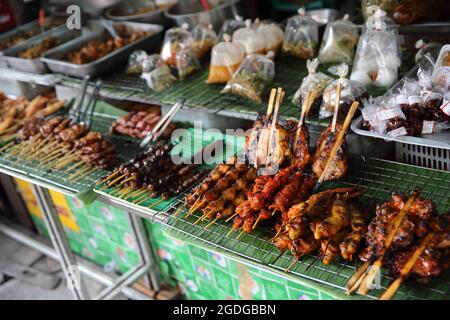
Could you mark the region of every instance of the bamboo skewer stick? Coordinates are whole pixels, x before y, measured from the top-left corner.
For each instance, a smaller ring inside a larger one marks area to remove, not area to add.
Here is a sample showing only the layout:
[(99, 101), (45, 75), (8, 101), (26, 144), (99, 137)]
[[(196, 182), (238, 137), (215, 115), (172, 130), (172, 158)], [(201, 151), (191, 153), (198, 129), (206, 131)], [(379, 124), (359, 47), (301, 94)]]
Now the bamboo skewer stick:
[(244, 234), (244, 229), (242, 229), (242, 230), (238, 236), (237, 235), (236, 240), (239, 240)]
[(120, 173), (119, 170), (117, 170), (113, 172), (109, 175), (104, 178), (99, 180), (98, 182), (97, 180), (96, 186), (100, 185), (106, 181), (111, 179), (112, 178), (116, 176)]
[(217, 217), (210, 222), (204, 227), (205, 231), (207, 229), (216, 222), (219, 218), (220, 217)]
[(135, 198), (145, 193), (148, 190), (145, 188), (141, 188), (139, 189), (134, 192), (130, 194), (130, 198)]
[[(79, 167), (80, 166), (84, 165), (85, 163), (84, 161), (80, 161), (70, 167), (66, 170), (65, 171), (65, 172), (69, 172)], [(60, 168), (56, 167), (54, 168), (58, 169)]]
[[(136, 204), (138, 202), (148, 196), (149, 196), (145, 191), (144, 193), (140, 195), (134, 200), (133, 201), (132, 203)], [(146, 191), (148, 190), (143, 190)]]
[(335, 132), (338, 114), (339, 104), (340, 104), (341, 90), (341, 82), (339, 78), (336, 89), (336, 93), (333, 118), (332, 123), (332, 132)]
[(346, 286), (346, 294), (350, 294), (357, 290), (359, 286), (362, 279), (362, 276), (367, 269), (370, 265), (371, 263), (370, 261), (366, 261), (363, 265), (360, 266), (356, 272), (350, 279), (347, 283)]
[(229, 237), (231, 233), (237, 229), (236, 226), (233, 226), (225, 236), (225, 237)]
[(5, 145), (4, 146), (0, 148), (0, 152), (6, 151), (10, 147), (15, 144), (15, 141), (11, 141)]
[(432, 231), (422, 240), (418, 248), (417, 247), (413, 254), (407, 262), (403, 267), (400, 275), (386, 290), (379, 298), (381, 300), (390, 300), (394, 295), (399, 288), (402, 283), (407, 279), (410, 273), (416, 262), (421, 255), (433, 239), (435, 235)]
[(252, 227), (252, 230), (254, 230), (259, 222), (261, 217), (259, 214), (255, 222)]
[(265, 162), (265, 166), (269, 165), (269, 160), (272, 153), (272, 142), (273, 136), (275, 132), (277, 119), (279, 111), (279, 109), (285, 94), (282, 88), (280, 86), (277, 91), (277, 96), (275, 104), (274, 114), (272, 118), (271, 127), (269, 135), (269, 139), (268, 139), (266, 151), (267, 151)]
[(225, 222), (229, 222), (231, 220), (236, 216), (239, 214), (237, 213), (235, 213), (229, 217), (225, 220)]
[(86, 167), (86, 168), (80, 170), (76, 172), (70, 176), (69, 177), (69, 181), (73, 181), (73, 180), (81, 175), (88, 175), (96, 170), (95, 168)]
[(203, 220), (203, 218), (205, 218), (208, 214), (208, 212), (206, 212), (202, 214), (193, 224), (195, 225), (199, 223), (199, 222)]
[(192, 210), (188, 213), (188, 217), (190, 215), (199, 209), (206, 201), (206, 199), (205, 199), (201, 201), (197, 206), (192, 208)]
[[(261, 129), (262, 130), (267, 130), (267, 126), (269, 122), (273, 110), (273, 106), (277, 95), (277, 89), (273, 88), (272, 89), (270, 95), (267, 109), (266, 113), (266, 117), (264, 125)], [(261, 141), (259, 138), (257, 142), (257, 148), (255, 149), (259, 149), (259, 145)], [(257, 168), (257, 164), (256, 157), (255, 155), (254, 167)]]
[[(372, 284), (374, 279), (381, 269), (382, 263), (384, 256), (390, 247), (399, 228), (402, 222), (406, 216), (410, 208), (416, 197), (415, 192), (408, 200), (400, 211), (396, 217), (388, 234), (385, 240), (384, 246), (379, 256), (376, 261), (372, 264), (370, 270), (368, 266), (366, 268), (367, 270), (361, 274), (360, 285), (353, 290), (358, 289), (358, 293), (366, 296), (370, 289), (370, 285)], [(350, 294), (354, 291), (349, 291)], [(355, 281), (359, 281), (358, 279)]]
[(174, 217), (178, 217), (177, 216), (181, 211), (184, 207), (185, 208), (184, 204), (183, 206), (182, 204), (174, 213), (172, 216)]
[(161, 199), (155, 202), (149, 206), (148, 207), (148, 208), (152, 208), (156, 206), (160, 203), (166, 200), (167, 199), (162, 198)]
[(335, 157), (344, 137), (347, 130), (350, 124), (350, 122), (359, 105), (360, 102), (354, 101), (347, 116), (346, 117), (343, 125), (337, 137), (328, 157), (323, 170), (319, 178), (315, 188), (314, 192), (316, 192), (326, 177), (328, 171)]
[[(122, 175), (118, 177), (112, 181), (108, 184), (106, 184), (106, 187), (104, 189), (105, 189), (112, 186), (113, 185), (122, 179), (126, 176), (126, 174), (122, 174)], [(103, 188), (101, 189), (103, 190)]]
[(286, 273), (290, 271), (291, 268), (292, 270), (292, 268), (300, 259), (303, 255), (300, 255), (300, 256), (294, 259), (294, 260), (285, 270)]

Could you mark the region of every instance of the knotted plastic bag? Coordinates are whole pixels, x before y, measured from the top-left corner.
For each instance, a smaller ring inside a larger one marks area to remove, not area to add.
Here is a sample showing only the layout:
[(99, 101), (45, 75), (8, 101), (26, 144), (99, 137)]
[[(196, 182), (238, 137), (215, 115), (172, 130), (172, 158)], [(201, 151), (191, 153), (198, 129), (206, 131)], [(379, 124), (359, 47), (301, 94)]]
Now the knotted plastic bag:
[(160, 60), (159, 54), (148, 55), (145, 51), (141, 50), (137, 50), (132, 53), (129, 58), (127, 67), (126, 72), (128, 74), (140, 74), (143, 72), (149, 72), (157, 67)]
[(277, 55), (283, 43), (284, 39), (284, 33), (282, 29), (276, 24), (271, 22), (261, 22), (257, 24), (258, 31), (264, 35), (265, 51), (266, 53), (272, 51), (276, 55)]
[(398, 73), (398, 68), (400, 65), (400, 54), (398, 36), (398, 32), (391, 19), (387, 18), (385, 12), (378, 8), (373, 15), (367, 20), (364, 31), (359, 41), (352, 72), (350, 79), (359, 82), (365, 86), (373, 85), (379, 87), (391, 87), (397, 79)]
[(245, 97), (256, 102), (261, 103), (262, 101), (262, 96), (275, 77), (275, 64), (272, 60), (274, 56), (273, 52), (269, 52), (267, 55), (255, 54), (248, 55), (231, 79), (227, 83), (225, 87), (220, 93), (229, 93)]
[(319, 27), (317, 22), (308, 16), (306, 16), (304, 8), (300, 8), (298, 12), (299, 14), (290, 18), (287, 22), (285, 33), (285, 39), (282, 48), (282, 52), (284, 55), (291, 56), (302, 59), (310, 59), (314, 57), (317, 50), (319, 38)]
[(236, 43), (241, 43), (245, 49), (247, 54), (258, 53), (265, 53), (266, 49), (265, 44), (265, 38), (263, 32), (259, 31), (257, 27), (251, 25), (251, 20), (246, 20), (246, 27), (236, 30), (233, 34), (232, 41)]
[(317, 58), (312, 60), (308, 60), (306, 64), (308, 72), (308, 76), (304, 77), (300, 86), (295, 93), (292, 102), (298, 106), (302, 106), (304, 99), (306, 99), (309, 93), (315, 90), (317, 94), (315, 100), (312, 105), (311, 112), (317, 112), (321, 102), (322, 98), (322, 94), (324, 90), (327, 86), (333, 79), (327, 75), (321, 72), (316, 72), (319, 65), (319, 62)]
[(177, 81), (176, 77), (172, 75), (170, 68), (165, 63), (150, 72), (146, 72), (142, 73), (141, 78), (145, 80), (149, 88), (156, 92), (160, 92), (170, 87)]
[(321, 63), (343, 63), (352, 64), (359, 37), (357, 26), (348, 20), (348, 14), (343, 19), (330, 22), (326, 27), (318, 57)]
[(208, 54), (211, 49), (218, 41), (218, 37), (214, 30), (213, 30), (211, 25), (204, 27), (200, 25), (196, 25), (192, 31), (192, 35), (193, 41), (191, 45), (194, 50), (196, 54), (198, 59), (202, 59), (206, 54)]
[(241, 64), (245, 57), (245, 49), (242, 44), (238, 43), (234, 43), (230, 42), (231, 38), (228, 34), (223, 37), (225, 41), (219, 43), (213, 47), (211, 54), (211, 60), (209, 68), (209, 73), (207, 83), (213, 84), (214, 83), (225, 83), (230, 79)]
[(160, 55), (161, 59), (172, 67), (176, 67), (177, 64), (176, 59), (177, 53), (183, 49), (192, 45), (193, 39), (191, 34), (188, 30), (188, 26), (189, 25), (185, 24), (181, 27), (177, 27), (167, 30), (165, 35)]
[(224, 36), (225, 35), (233, 35), (233, 33), (237, 30), (241, 28), (245, 28), (246, 26), (245, 22), (241, 16), (237, 16), (233, 19), (229, 19), (224, 22), (221, 29), (219, 33), (219, 40), (221, 41), (225, 41)]
[(319, 118), (324, 118), (331, 117), (334, 113), (338, 84), (340, 82), (340, 96), (338, 108), (338, 114), (339, 118), (345, 117), (353, 101), (358, 100), (366, 94), (365, 90), (363, 86), (346, 78), (348, 71), (348, 65), (343, 63), (343, 64), (329, 68), (329, 72), (335, 75), (339, 76), (339, 78), (331, 82), (325, 89), (322, 96), (322, 102), (319, 113)]

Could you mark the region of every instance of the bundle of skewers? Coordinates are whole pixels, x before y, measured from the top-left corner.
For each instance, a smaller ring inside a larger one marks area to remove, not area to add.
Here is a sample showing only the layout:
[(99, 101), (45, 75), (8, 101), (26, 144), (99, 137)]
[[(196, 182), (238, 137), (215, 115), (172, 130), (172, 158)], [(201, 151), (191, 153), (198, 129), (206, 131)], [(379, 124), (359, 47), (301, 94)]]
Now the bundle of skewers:
[(34, 164), (39, 164), (44, 170), (57, 170), (68, 175), (67, 180), (72, 181), (92, 173), (99, 169), (104, 170), (116, 165), (118, 161), (114, 145), (110, 142), (104, 139), (101, 133), (90, 130), (92, 114), (96, 104), (97, 94), (102, 84), (98, 83), (91, 98), (84, 111), (80, 109), (82, 100), (74, 108), (68, 117), (60, 116), (41, 118), (34, 117), (24, 125), (20, 131), (16, 140), (12, 141), (0, 149), (7, 158), (15, 157)]
[(182, 98), (172, 107), (164, 117), (161, 117), (157, 123), (152, 125), (152, 130), (145, 136), (140, 145), (142, 151), (138, 155), (128, 162), (118, 167), (98, 182), (105, 185), (100, 190), (104, 190), (108, 188), (112, 188), (109, 194), (125, 200), (131, 200), (135, 205), (140, 205), (150, 199), (161, 197), (158, 201), (151, 203), (150, 209), (168, 198), (176, 196), (196, 183), (200, 180), (207, 174), (207, 170), (200, 170), (198, 165), (193, 164), (193, 159), (188, 159), (187, 163), (181, 159), (174, 162), (175, 158), (171, 154), (174, 144), (167, 140), (160, 140), (165, 134), (172, 124), (172, 120), (176, 113), (184, 105), (184, 101)]
[(153, 203), (150, 208), (169, 198), (177, 195), (196, 183), (207, 174), (207, 170), (198, 170), (198, 165), (181, 163), (177, 164), (172, 161), (171, 152), (174, 145), (168, 141), (160, 140), (139, 154), (127, 163), (121, 165), (101, 180), (104, 185), (100, 190), (104, 190), (108, 188), (114, 189), (108, 193), (124, 200), (131, 200), (134, 204), (139, 205), (150, 199), (161, 197), (161, 199)]
[(375, 278), (380, 271), (381, 267), (386, 267), (391, 275), (396, 278), (379, 298), (385, 300), (391, 299), (402, 283), (409, 277), (421, 283), (426, 284), (433, 278), (438, 276), (450, 267), (450, 213), (438, 215), (434, 201), (420, 197), (420, 191), (416, 190), (408, 197), (398, 193), (394, 193), (391, 201), (378, 205), (376, 209), (376, 215), (370, 223), (365, 238), (367, 246), (361, 253), (359, 257), (364, 263), (346, 285), (347, 293), (350, 294), (356, 291), (360, 294), (365, 295), (371, 290)]
[(0, 91), (0, 141), (7, 141), (17, 137), (17, 133), (24, 124), (34, 118), (45, 117), (55, 113), (64, 107), (64, 101), (56, 99), (54, 93), (50, 93), (43, 95), (39, 95), (30, 101), (24, 97), (20, 97), (13, 99), (8, 98), (4, 93)]

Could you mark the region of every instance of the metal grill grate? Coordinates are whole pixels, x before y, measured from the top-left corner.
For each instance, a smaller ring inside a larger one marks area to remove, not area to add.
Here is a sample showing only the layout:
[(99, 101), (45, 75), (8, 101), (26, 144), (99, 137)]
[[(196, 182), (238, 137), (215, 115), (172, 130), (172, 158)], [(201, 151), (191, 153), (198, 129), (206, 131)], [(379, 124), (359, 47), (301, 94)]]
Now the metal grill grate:
[[(352, 160), (352, 165), (347, 176), (339, 182), (329, 182), (324, 185), (324, 189), (340, 186), (368, 186), (368, 191), (360, 201), (369, 202), (374, 200), (378, 203), (388, 200), (392, 191), (409, 192), (417, 187), (421, 187), (423, 196), (432, 199), (436, 202), (439, 212), (445, 212), (450, 206), (450, 173), (425, 169), (376, 159), (370, 159), (366, 162), (360, 159)], [(252, 234), (246, 234), (237, 241), (238, 232), (234, 232), (230, 236), (226, 236), (231, 226), (222, 222), (214, 223), (208, 230), (203, 229), (208, 222), (201, 222), (195, 226), (194, 222), (198, 219), (199, 214), (195, 214), (185, 220), (183, 211), (176, 216), (171, 215), (179, 206), (183, 205), (183, 197), (179, 197), (176, 202), (163, 210), (169, 214), (162, 222), (166, 225), (204, 243), (212, 248), (224, 250), (230, 254), (255, 262), (282, 272), (292, 263), (293, 259), (290, 253), (286, 252), (281, 256), (273, 244), (269, 241), (274, 235), (274, 231), (262, 224)], [(338, 259), (327, 266), (323, 265), (320, 261), (314, 261), (316, 256), (309, 256), (298, 262), (290, 270), (288, 274), (305, 278), (343, 290), (346, 283), (354, 273), (360, 263), (348, 262)], [(395, 299), (448, 299), (450, 295), (450, 272), (448, 271), (439, 277), (432, 280), (431, 284), (424, 286), (409, 282), (401, 287), (396, 294)], [(370, 292), (369, 298), (375, 298), (379, 296), (393, 279), (383, 271), (381, 282), (381, 288)]]
[[(0, 157), (0, 167), (5, 170), (19, 173), (22, 177), (27, 177), (39, 184), (39, 181), (70, 193), (77, 193), (91, 189), (93, 185), (103, 176), (108, 172), (103, 170), (98, 170), (93, 173), (72, 181), (68, 180), (69, 175), (63, 171), (57, 170), (49, 170), (35, 162), (28, 162), (15, 157), (6, 157), (4, 153)], [(117, 135), (109, 135), (109, 128), (116, 117), (98, 113), (94, 113), (92, 125), (92, 130), (99, 131), (103, 137), (112, 142), (116, 147), (117, 155), (121, 162), (129, 160), (138, 150), (136, 140), (128, 137)]]
[(415, 145), (400, 143), (396, 143), (396, 159), (401, 162), (430, 168), (439, 170), (450, 171), (450, 150), (448, 149), (435, 148), (426, 146)]

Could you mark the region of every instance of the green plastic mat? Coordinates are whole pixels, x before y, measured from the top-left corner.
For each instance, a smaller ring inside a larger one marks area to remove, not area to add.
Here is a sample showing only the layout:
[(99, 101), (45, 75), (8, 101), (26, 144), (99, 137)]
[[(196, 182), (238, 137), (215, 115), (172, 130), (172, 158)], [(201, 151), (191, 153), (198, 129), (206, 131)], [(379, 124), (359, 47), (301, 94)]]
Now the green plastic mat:
[[(205, 130), (198, 128), (194, 128), (182, 129), (174, 132), (172, 138), (172, 142), (175, 146), (172, 151), (172, 155), (178, 155), (183, 159), (190, 159), (204, 148), (221, 140), (225, 142), (222, 144), (224, 153), (217, 149), (216, 153), (207, 164), (202, 164), (199, 168), (210, 168), (216, 164), (222, 162), (226, 159), (237, 153), (242, 149), (244, 142), (244, 137), (227, 135), (215, 130)], [(178, 198), (169, 198), (164, 200), (160, 197), (153, 198), (149, 197), (142, 198), (142, 194), (129, 199), (125, 193), (122, 197), (119, 192), (114, 192), (114, 187), (109, 188), (104, 184), (95, 187), (94, 191), (102, 195), (123, 203), (125, 205), (135, 206), (145, 208), (150, 208), (149, 212), (150, 216), (163, 212), (175, 204)]]
[[(273, 226), (261, 224), (253, 233), (245, 234), (238, 240), (235, 240), (240, 232), (234, 232), (227, 236), (232, 224), (222, 221), (215, 223), (206, 230), (204, 228), (210, 221), (193, 224), (202, 213), (196, 213), (185, 220), (185, 210), (175, 216), (171, 215), (183, 202), (184, 197), (180, 196), (177, 203), (167, 210), (168, 216), (164, 222), (167, 227), (175, 232), (168, 231), (175, 237), (179, 237), (181, 241), (189, 238), (197, 244), (227, 255), (235, 259), (254, 264), (299, 281), (306, 281), (313, 285), (329, 288), (330, 294), (339, 295), (344, 298), (344, 286), (360, 264), (356, 262), (347, 262), (339, 258), (327, 266), (316, 260), (314, 255), (309, 256), (298, 262), (292, 267), (288, 273), (283, 272), (294, 261), (292, 256), (288, 251), (281, 255), (274, 245), (269, 241), (274, 235)], [(420, 186), (423, 197), (432, 199), (436, 202), (438, 211), (442, 213), (450, 209), (450, 172), (433, 170), (376, 159), (370, 159), (366, 161), (360, 158), (352, 159), (348, 175), (338, 182), (326, 182), (322, 188), (326, 189), (341, 186), (365, 186), (369, 189), (360, 201), (367, 204), (373, 201), (380, 203), (390, 199), (391, 192), (396, 191), (407, 193)], [(409, 282), (401, 286), (394, 299), (450, 299), (450, 272), (448, 271), (425, 286)], [(379, 289), (372, 290), (367, 298), (377, 298), (393, 279), (383, 272)]]
[[(99, 178), (107, 173), (103, 170), (98, 170), (88, 175), (69, 181), (68, 179), (69, 175), (63, 171), (57, 170), (50, 170), (40, 165), (34, 161), (26, 161), (22, 159), (14, 157), (9, 157), (4, 153), (0, 153), (0, 167), (4, 172), (27, 180), (33, 183), (45, 186), (45, 187), (63, 192), (67, 194), (76, 196), (81, 200), (88, 203), (94, 200), (96, 194), (92, 192), (93, 186)], [(116, 108), (100, 100), (97, 104), (92, 123), (92, 130), (99, 131), (106, 139), (111, 141), (116, 147), (118, 157), (121, 162), (129, 160), (137, 152), (137, 140), (124, 136), (109, 133), (109, 129), (113, 121), (119, 116), (126, 113), (121, 110)]]

